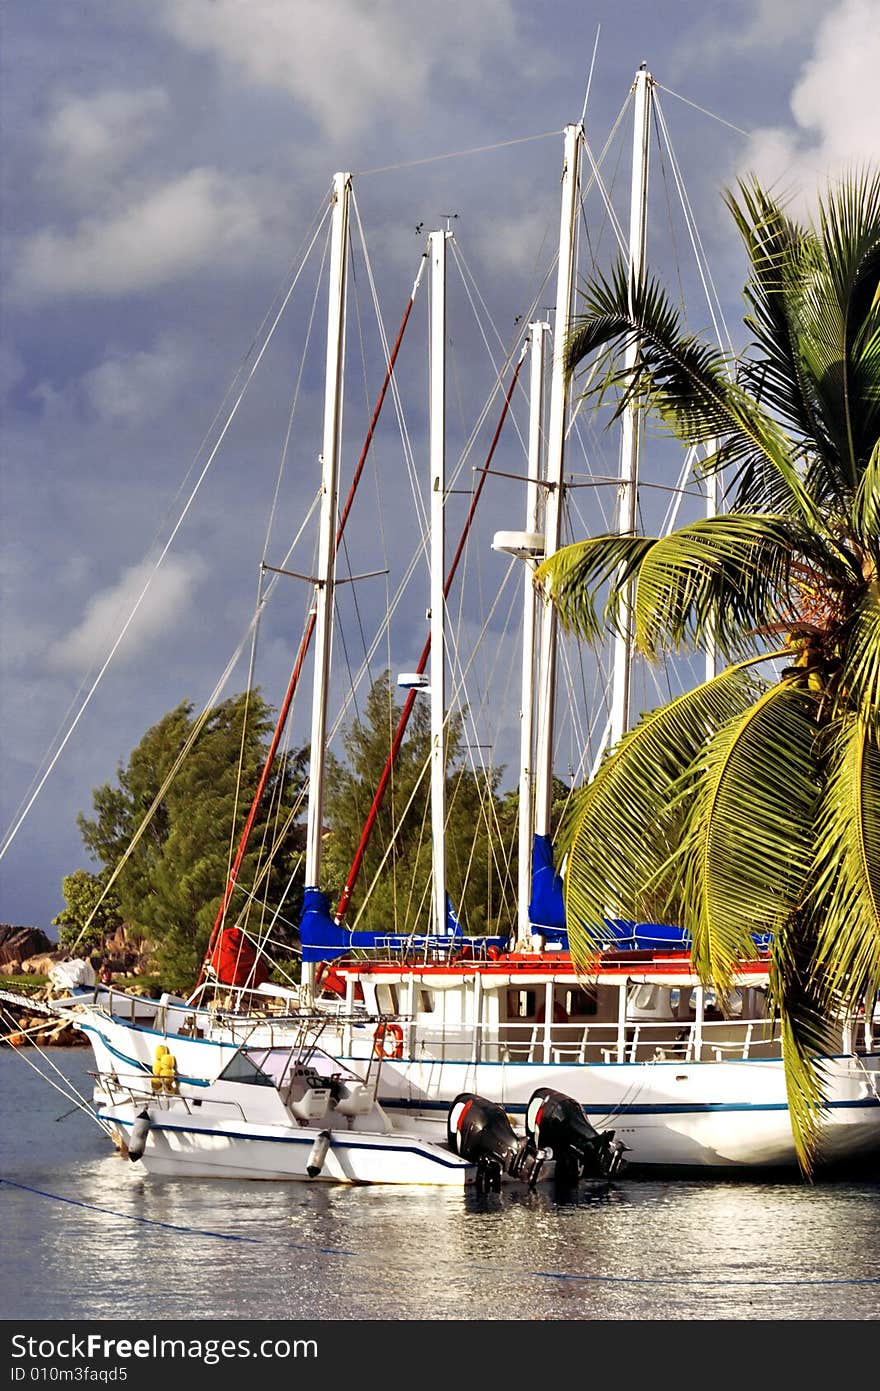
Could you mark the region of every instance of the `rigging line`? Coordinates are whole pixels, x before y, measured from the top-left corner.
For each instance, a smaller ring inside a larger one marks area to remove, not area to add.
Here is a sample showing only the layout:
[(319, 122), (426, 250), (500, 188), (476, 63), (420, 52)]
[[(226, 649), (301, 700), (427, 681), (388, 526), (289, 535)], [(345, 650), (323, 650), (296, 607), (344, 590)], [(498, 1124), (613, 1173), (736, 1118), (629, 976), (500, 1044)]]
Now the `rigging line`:
[(713, 119), (714, 120), (749, 139), (753, 136), (754, 132), (745, 130), (713, 112), (656, 81), (656, 87)]
[[(300, 260), (300, 251), (291, 261), (287, 272), (273, 296), (269, 306), (224, 395), (173, 497), (169, 503), (146, 551), (147, 556), (158, 542), (164, 523), (184, 489), (223, 412), (226, 402), (230, 399), (260, 336), (271, 317), (272, 311), (299, 260), (294, 286), (309, 257), (321, 226), (329, 213), (329, 204), (325, 198), (321, 206), (313, 217), (301, 246), (309, 245)], [(89, 681), (96, 666), (94, 661), (88, 668), (58, 725), (28, 787), (13, 813), (12, 820), (16, 818), (25, 804), (56, 744)], [(24, 816), (33, 803), (28, 803)]]
[(615, 234), (619, 246), (624, 255), (627, 251), (627, 242), (612, 204), (598, 165), (589, 142), (581, 129), (579, 138), (589, 161), (592, 173), (592, 181), (595, 181), (605, 208), (609, 224)]
[(501, 149), (554, 137), (563, 132), (559, 130), (552, 130), (543, 133), (511, 139), (491, 144), (468, 148), (395, 164), (353, 171), (357, 177), (361, 177), (412, 168), (442, 161)]
[(75, 731), (103, 677), (141, 606), (154, 579), (173, 544), (212, 465), (237, 412), (247, 389), (272, 339), (296, 284), (294, 280), (257, 355), (222, 429), (150, 573), (140, 591), (121, 629), (91, 686), (85, 699), (17, 821), (5, 837), (0, 848), (0, 860), (4, 856), (57, 763), (64, 749)]
[[(431, 755), (429, 750), (428, 756), (422, 767), (404, 812), (392, 832), (389, 843), (376, 874), (372, 880), (361, 907), (350, 930), (354, 931), (367, 904), (397, 837), (402, 827), (405, 818), (419, 785), (424, 778), (430, 766)], [(480, 632), (466, 667), (462, 670), (459, 682), (453, 681), (453, 687), (450, 697), (450, 706), (459, 699), (467, 675), (476, 658), (476, 652), (482, 639), (490, 625), (496, 609), (501, 600), (503, 593), (503, 588), (498, 593)], [(348, 907), (356, 876), (350, 870), (343, 894), (343, 899), (347, 896), (344, 908)], [(408, 695), (407, 702), (411, 711), (416, 693), (413, 689)], [(359, 870), (366, 848), (366, 844), (362, 834), (362, 843), (363, 847), (358, 865)], [(448, 727), (451, 711), (448, 707), (445, 713), (444, 727)], [(341, 920), (343, 915), (337, 907), (337, 921)], [(390, 760), (386, 760), (386, 770), (388, 769)], [(374, 795), (374, 807), (378, 804)], [(397, 729), (400, 733), (400, 723)]]
[[(427, 522), (418, 486), (415, 455), (410, 438), (402, 399), (396, 378), (392, 376), (390, 385), (399, 434), (416, 513), (424, 540)], [(385, 358), (389, 359), (389, 349), (367, 242), (360, 215), (358, 200), (352, 190), (352, 203), (358, 227), (380, 340)], [(426, 240), (416, 282), (417, 287), (429, 256), (429, 244)]]
[[(501, 842), (501, 829), (497, 806), (491, 785), (491, 772), (495, 766), (493, 761), (487, 766), (482, 746), (479, 742), (478, 720), (486, 713), (491, 693), (497, 689), (495, 681), (496, 671), (501, 660), (503, 643), (495, 644), (493, 659), (489, 668), (479, 706), (475, 714), (468, 700), (464, 705), (464, 719), (469, 723), (474, 735), (474, 744), (467, 749), (468, 761), (477, 783), (482, 818), (489, 836), (488, 844), (490, 867), (494, 867), (503, 895), (505, 879), (510, 867), (498, 859), (495, 848), (496, 839)], [(505, 634), (511, 629), (513, 612), (518, 596), (513, 590), (504, 627)], [(507, 585), (513, 570), (519, 566), (513, 558), (508, 567), (508, 573), (499, 587), (499, 594)], [(471, 863), (476, 852), (477, 842), (475, 836), (471, 841), (470, 857), (465, 879), (467, 884)], [(454, 662), (459, 661), (459, 645), (457, 637), (453, 643)], [(465, 681), (463, 676), (462, 688), (465, 695)], [(508, 693), (510, 673), (508, 667)]]
[[(467, 278), (474, 279), (468, 267), (466, 276), (464, 272), (466, 265), (463, 255), (457, 246), (455, 239), (451, 239), (453, 258), (457, 263), (463, 286), (476, 323), (494, 371), (496, 375), (496, 381), (491, 400), (499, 388), (501, 378), (512, 360), (527, 331), (525, 319), (510, 349), (505, 345), (474, 280), (474, 290), (505, 356), (501, 366), (497, 365), (475, 305)], [(524, 453), (527, 447), (515, 416), (512, 416), (513, 424)], [(468, 443), (467, 450), (462, 456), (459, 465), (459, 472), (475, 440), (475, 432)], [(484, 412), (481, 416), (481, 423), (485, 416)]]
[[(32, 1045), (46, 1064), (51, 1067), (62, 1079), (65, 1085), (61, 1086), (41, 1070), (26, 1053), (16, 1048), (16, 1053), (39, 1077), (67, 1100), (74, 1102), (75, 1109), (81, 1110), (90, 1118), (95, 1121), (105, 1134), (112, 1138), (112, 1128), (98, 1117), (78, 1091), (74, 1085), (43, 1051), (36, 1043)], [(14, 1017), (5, 1010), (3, 1012), (9, 1022)]]
[[(415, 702), (416, 690), (410, 690), (399, 718), (393, 742), (375, 793), (368, 818), (364, 828), (337, 907), (336, 918), (342, 920), (350, 899), (351, 889), (357, 877), (372, 827), (393, 769), (393, 763), (403, 738)], [(447, 574), (444, 586), (444, 604), (449, 593), (489, 469), (510, 405), (527, 351), (527, 339), (523, 346), (512, 380), (508, 389), (479, 483), (476, 489), (465, 521), (457, 548)], [(431, 649), (430, 633), (422, 650), (417, 670), (420, 674), (424, 672)]]
[[(87, 694), (84, 704), (67, 733), (61, 741), (53, 758), (51, 752), (59, 739), (71, 712), (75, 709), (81, 694), (87, 686), (97, 663), (91, 663), (55, 732), (28, 788), (13, 814), (13, 820), (21, 814), (20, 818), (5, 835), (0, 850), (0, 859), (5, 852), (8, 844), (14, 837), (55, 765), (61, 753), (100, 681), (113, 654), (114, 648), (98, 675), (91, 690)], [(181, 494), (196, 465), (196, 463), (222, 414), (223, 408), (230, 398), (259, 337), (271, 314), (271, 309), (265, 314), (262, 323), (223, 398), (197, 450), (189, 467), (164, 515), (163, 520), (157, 528), (146, 555), (156, 546), (164, 523), (164, 518), (169, 515), (174, 504)], [(329, 206), (318, 224), (285, 299), (285, 305), (290, 296), (307, 262), (324, 221), (329, 214)], [(44, 775), (40, 781), (40, 771), (51, 757)], [(155, 565), (157, 571), (164, 558), (164, 551)], [(273, 298), (272, 304), (276, 303), (280, 292), (278, 290)], [(152, 575), (147, 582), (147, 587), (151, 583)]]
[(581, 124), (585, 120), (594, 71), (601, 28), (601, 22), (597, 26), (591, 61), (588, 76), (587, 84), (581, 114)]
[(657, 99), (655, 107), (666, 144), (672, 170), (697, 266), (715, 332), (719, 345), (723, 349), (722, 333), (718, 326), (717, 318), (721, 319), (728, 350), (732, 358), (735, 354), (731, 337), (719, 295), (709, 268), (708, 259), (686, 189), (678, 160), (670, 138), (662, 107)]
[[(315, 288), (288, 419), (282, 451), (266, 528), (261, 564), (258, 576), (258, 596), (257, 613), (264, 579), (264, 567), (267, 561), (281, 487), (288, 458), (294, 419), (296, 414), (304, 372), (313, 330), (324, 272), (329, 251), (330, 238), (328, 233), (316, 279)], [(247, 677), (245, 714), (243, 719), (239, 767), (234, 800), (233, 815), (231, 819), (226, 871), (227, 880), (232, 870), (235, 852), (235, 829), (240, 798), (242, 763), (244, 753), (250, 698), (254, 675), (259, 628), (259, 619), (254, 625), (253, 629)]]
[[(236, 666), (254, 625), (258, 622), (260, 614), (255, 612), (220, 677), (162, 784), (125, 851), (111, 873), (85, 924), (70, 949), (74, 950), (88, 930), (94, 917), (116, 879), (147, 829), (156, 811), (189, 751), (208, 719), (213, 705), (219, 697)], [(292, 550), (320, 499), (317, 495), (290, 550)], [(264, 607), (280, 576), (275, 576), (265, 592), (263, 602)]]
[[(219, 933), (222, 929), (234, 882), (241, 864), (282, 731), (286, 722), (302, 668), (316, 624), (316, 614), (311, 612), (300, 645), (261, 777), (240, 840), (235, 859), (210, 937), (197, 987), (204, 977), (204, 967), (210, 956)], [(339, 548), (371, 445), (389, 384), (393, 383), (394, 368), (412, 308), (425, 262), (423, 256), (401, 323), (393, 349), (388, 356), (385, 376), (353, 476), (348, 495), (337, 525), (334, 544), (336, 553)]]

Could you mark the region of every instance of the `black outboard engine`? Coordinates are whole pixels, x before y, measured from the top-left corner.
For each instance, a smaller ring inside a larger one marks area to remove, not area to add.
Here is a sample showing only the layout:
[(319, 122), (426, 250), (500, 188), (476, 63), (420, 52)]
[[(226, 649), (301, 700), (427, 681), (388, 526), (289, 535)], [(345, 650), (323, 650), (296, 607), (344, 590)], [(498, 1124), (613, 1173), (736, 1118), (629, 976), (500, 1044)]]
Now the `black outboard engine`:
[(542, 1151), (527, 1140), (518, 1139), (502, 1106), (472, 1093), (464, 1093), (455, 1098), (450, 1108), (447, 1123), (447, 1137), (450, 1150), (477, 1164), (476, 1187), (478, 1192), (500, 1191), (502, 1177), (505, 1173), (528, 1182), (531, 1188), (536, 1182), (545, 1157)]
[(534, 1092), (527, 1107), (526, 1128), (528, 1141), (533, 1149), (551, 1151), (556, 1163), (555, 1175), (558, 1182), (575, 1185), (581, 1178), (611, 1178), (623, 1168), (626, 1145), (614, 1139), (614, 1131), (597, 1132), (585, 1118), (582, 1107), (573, 1099), (551, 1088), (540, 1088)]

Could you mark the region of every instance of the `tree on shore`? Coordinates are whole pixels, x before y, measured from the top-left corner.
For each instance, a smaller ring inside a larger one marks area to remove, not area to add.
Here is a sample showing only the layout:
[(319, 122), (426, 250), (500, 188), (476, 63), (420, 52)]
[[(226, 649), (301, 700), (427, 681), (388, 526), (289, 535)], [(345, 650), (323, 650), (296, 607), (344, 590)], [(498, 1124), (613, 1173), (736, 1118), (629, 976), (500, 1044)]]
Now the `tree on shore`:
[(123, 922), (118, 898), (112, 886), (108, 889), (107, 884), (108, 875), (106, 871), (96, 875), (84, 869), (79, 869), (63, 878), (62, 887), (66, 907), (53, 919), (53, 925), (59, 927), (59, 944), (81, 956), (87, 956), (94, 951), (101, 951), (107, 938), (115, 933)]
[[(568, 818), (567, 912), (575, 955), (585, 962), (609, 902), (633, 918), (654, 883), (672, 877), (700, 976), (725, 992), (737, 959), (753, 953), (752, 933), (772, 932), (771, 983), (781, 1026), (790, 1112), (801, 1165), (809, 1171), (816, 1158), (823, 1111), (822, 1074), (816, 1057), (833, 1045), (834, 1020), (877, 996), (880, 966), (880, 175), (863, 174), (829, 187), (812, 224), (795, 221), (757, 182), (743, 183), (726, 200), (750, 258), (746, 295), (751, 346), (734, 362), (688, 333), (662, 288), (649, 276), (632, 285), (625, 265), (592, 282), (566, 351), (569, 371), (597, 353), (605, 356), (604, 386), (621, 387), (619, 407), (632, 400), (655, 412), (684, 444), (715, 448), (705, 469), (728, 469), (733, 499), (728, 513), (684, 527), (664, 539), (605, 535), (563, 548), (540, 569), (564, 626), (593, 642), (607, 622), (619, 626), (630, 593), (636, 648), (651, 660), (713, 641), (728, 666), (717, 678), (649, 713), (610, 752)], [(634, 369), (620, 367), (623, 348), (639, 347)]]
[[(266, 757), (266, 737), (272, 728), (271, 709), (258, 694), (230, 698), (210, 710), (203, 721), (195, 719), (191, 702), (183, 702), (147, 731), (124, 765), (119, 766), (116, 784), (107, 783), (93, 791), (94, 817), (77, 817), (86, 848), (101, 866), (104, 881), (120, 864), (154, 802), (154, 811), (112, 885), (122, 917), (137, 933), (154, 943), (156, 964), (169, 988), (188, 989), (194, 984), (227, 881), (229, 865)], [(244, 913), (249, 930), (258, 936), (274, 905), (284, 900), (283, 916), (273, 928), (273, 939), (291, 940), (286, 925), (298, 918), (301, 890), (284, 894), (300, 859), (301, 835), (294, 821), (305, 774), (304, 754), (279, 756), (266, 787), (229, 909), (230, 923)], [(163, 793), (163, 785), (189, 739), (192, 746)]]

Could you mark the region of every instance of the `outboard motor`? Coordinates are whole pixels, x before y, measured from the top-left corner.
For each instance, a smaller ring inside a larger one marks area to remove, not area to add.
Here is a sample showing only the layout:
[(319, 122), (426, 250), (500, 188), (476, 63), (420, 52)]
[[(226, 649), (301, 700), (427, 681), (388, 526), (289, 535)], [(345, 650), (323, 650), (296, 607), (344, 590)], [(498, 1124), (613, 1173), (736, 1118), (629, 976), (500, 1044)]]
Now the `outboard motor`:
[(534, 1092), (527, 1107), (526, 1130), (529, 1143), (536, 1151), (542, 1148), (551, 1152), (556, 1162), (556, 1179), (562, 1183), (576, 1184), (581, 1178), (612, 1178), (624, 1165), (623, 1155), (627, 1147), (614, 1139), (614, 1131), (597, 1132), (585, 1118), (582, 1107), (573, 1099), (551, 1088), (540, 1088)]
[(506, 1173), (534, 1185), (544, 1161), (545, 1154), (527, 1141), (518, 1139), (502, 1106), (472, 1093), (464, 1093), (455, 1098), (450, 1108), (447, 1123), (448, 1148), (477, 1165), (476, 1186), (478, 1192), (500, 1191), (502, 1176)]

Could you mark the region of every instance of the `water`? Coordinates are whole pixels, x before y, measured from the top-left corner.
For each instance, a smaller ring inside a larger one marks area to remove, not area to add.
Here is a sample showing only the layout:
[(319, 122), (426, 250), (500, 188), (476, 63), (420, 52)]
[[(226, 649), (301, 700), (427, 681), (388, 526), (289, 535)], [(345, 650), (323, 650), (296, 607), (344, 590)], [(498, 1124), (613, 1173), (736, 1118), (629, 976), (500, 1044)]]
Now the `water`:
[[(137, 1166), (118, 1157), (92, 1120), (80, 1113), (58, 1120), (70, 1105), (25, 1065), (38, 1054), (0, 1051), (0, 1319), (275, 1319), (872, 1320), (880, 1313), (880, 1177), (801, 1183), (621, 1179), (611, 1189), (556, 1203), (549, 1192), (508, 1191), (487, 1197), (442, 1191), (148, 1179)], [(87, 1093), (91, 1049), (51, 1051), (51, 1062)]]

